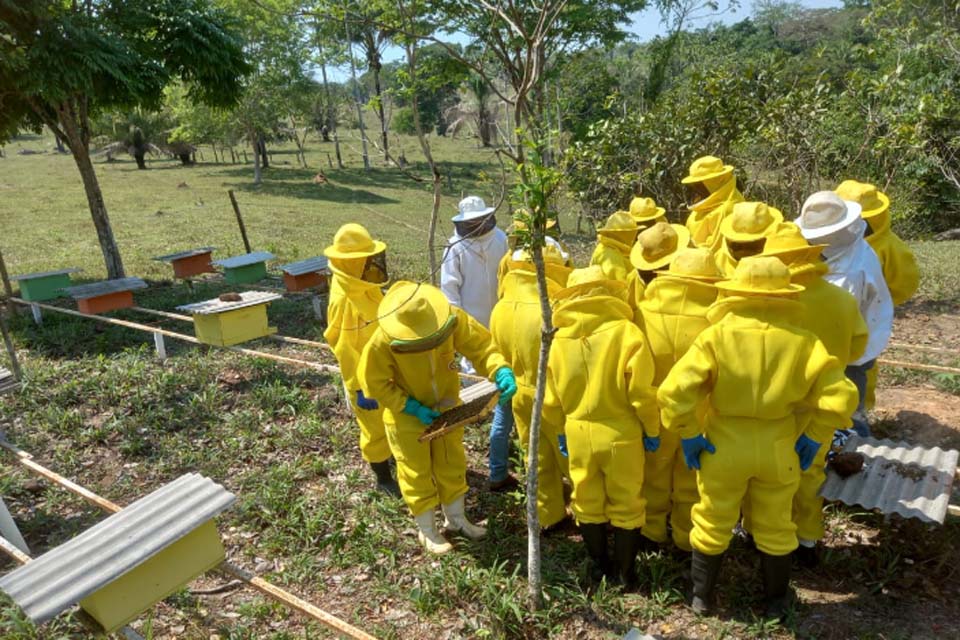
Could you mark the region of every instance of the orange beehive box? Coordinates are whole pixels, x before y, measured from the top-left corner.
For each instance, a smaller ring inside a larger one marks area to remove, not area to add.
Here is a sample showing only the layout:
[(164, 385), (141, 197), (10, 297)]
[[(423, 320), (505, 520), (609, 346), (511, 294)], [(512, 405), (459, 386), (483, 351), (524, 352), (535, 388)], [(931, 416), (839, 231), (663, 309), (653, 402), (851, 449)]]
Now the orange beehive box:
[(134, 307), (133, 290), (146, 288), (147, 284), (142, 279), (136, 278), (120, 278), (122, 279), (109, 280), (67, 288), (66, 292), (77, 301), (79, 311), (90, 314), (100, 314), (119, 309)]
[(216, 271), (212, 264), (212, 257), (213, 247), (203, 247), (195, 249), (153, 258), (159, 261), (170, 263), (174, 269), (174, 277), (184, 279), (205, 273), (215, 273)]
[(283, 273), (285, 285), (288, 291), (293, 292), (314, 288), (320, 291), (326, 291), (328, 287), (328, 277), (329, 273), (327, 259), (323, 257), (315, 257), (308, 259), (284, 265), (280, 268)]

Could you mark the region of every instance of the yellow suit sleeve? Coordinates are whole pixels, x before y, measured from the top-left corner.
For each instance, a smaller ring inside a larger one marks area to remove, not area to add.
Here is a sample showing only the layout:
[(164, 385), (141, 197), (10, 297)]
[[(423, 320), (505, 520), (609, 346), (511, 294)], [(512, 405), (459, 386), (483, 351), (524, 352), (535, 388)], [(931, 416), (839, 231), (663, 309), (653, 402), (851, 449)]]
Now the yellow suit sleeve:
[(633, 347), (632, 351), (627, 349), (627, 358), (624, 369), (628, 398), (642, 424), (646, 435), (654, 437), (660, 435), (660, 419), (657, 401), (657, 391), (653, 384), (655, 367), (652, 355), (646, 339), (641, 332), (634, 330), (636, 340), (631, 340), (629, 346)]
[(804, 433), (813, 440), (822, 444), (828, 444), (832, 439), (834, 431), (839, 428), (847, 428), (851, 423), (851, 417), (857, 407), (858, 393), (854, 384), (845, 376), (844, 367), (839, 360), (828, 353), (825, 346), (818, 340), (815, 344), (807, 360), (805, 376), (811, 384), (810, 391), (805, 401), (810, 418)]
[(388, 342), (378, 330), (364, 348), (359, 363), (358, 378), (365, 395), (370, 398), (375, 400), (383, 407), (389, 408), (394, 413), (401, 413), (407, 401), (408, 394), (393, 382), (396, 377), (395, 362)]
[(862, 315), (857, 308), (853, 334), (851, 337), (849, 359), (847, 363), (841, 363), (845, 365), (854, 362), (861, 358), (865, 352), (869, 336), (869, 329)]
[(324, 333), (324, 337), (332, 349), (340, 367), (342, 376), (350, 392), (356, 391), (358, 386), (357, 373), (359, 362), (364, 345), (361, 339), (361, 332), (360, 321), (349, 302), (345, 300), (340, 302), (344, 307), (334, 316), (328, 312), (328, 316), (338, 318), (339, 322), (335, 324), (330, 324)]
[(490, 333), (486, 328), (461, 309), (454, 307), (453, 311), (458, 317), (457, 324), (454, 334), (454, 348), (471, 362), (478, 372), (492, 380), (497, 370), (508, 365), (505, 359), (497, 350)]
[(716, 378), (717, 370), (716, 358), (708, 340), (710, 335), (709, 330), (699, 336), (687, 352), (674, 366), (658, 390), (657, 396), (662, 424), (665, 429), (676, 432), (684, 439), (696, 436), (704, 430), (697, 417), (704, 412), (699, 409), (711, 392)]

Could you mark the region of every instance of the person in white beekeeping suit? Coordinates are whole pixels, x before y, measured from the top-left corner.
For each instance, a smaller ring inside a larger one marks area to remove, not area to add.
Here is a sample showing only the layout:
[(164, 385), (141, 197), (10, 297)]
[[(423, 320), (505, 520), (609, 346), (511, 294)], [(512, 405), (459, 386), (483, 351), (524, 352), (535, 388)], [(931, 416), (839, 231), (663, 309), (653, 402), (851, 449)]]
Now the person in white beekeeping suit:
[[(469, 196), (460, 201), (457, 215), (452, 218), (455, 230), (445, 250), (441, 266), (441, 290), (450, 302), (468, 313), (485, 327), (489, 328), (491, 312), (498, 299), (498, 269), (502, 258), (509, 251), (507, 234), (496, 226), (495, 208), (487, 206), (481, 197)], [(508, 472), (509, 441), (514, 422), (511, 405), (503, 407), (498, 405), (494, 413), (490, 434), (489, 471), (489, 488), (495, 491), (504, 491), (516, 485), (516, 480)], [(474, 373), (473, 366), (464, 358), (462, 368), (465, 373)]]
[(865, 239), (866, 222), (861, 218), (861, 208), (858, 203), (844, 200), (832, 191), (823, 191), (812, 194), (804, 203), (800, 217), (794, 220), (808, 242), (827, 245), (822, 254), (830, 270), (824, 277), (828, 281), (851, 293), (857, 300), (861, 314), (870, 330), (867, 345), (862, 357), (846, 367), (846, 375), (857, 387), (859, 394), (858, 406), (853, 418), (853, 430), (867, 438), (870, 434), (865, 408), (867, 373), (874, 365), (877, 358), (886, 347), (891, 336), (894, 313), (892, 298), (886, 283), (878, 257)]

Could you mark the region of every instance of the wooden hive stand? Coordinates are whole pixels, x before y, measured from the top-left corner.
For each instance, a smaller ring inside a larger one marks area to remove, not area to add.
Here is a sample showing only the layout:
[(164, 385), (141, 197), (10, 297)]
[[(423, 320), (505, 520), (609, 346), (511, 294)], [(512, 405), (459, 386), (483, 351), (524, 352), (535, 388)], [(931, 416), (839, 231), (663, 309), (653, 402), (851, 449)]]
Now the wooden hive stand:
[(89, 314), (100, 314), (119, 309), (135, 307), (133, 294), (134, 290), (147, 288), (147, 284), (141, 278), (129, 277), (120, 279), (108, 280), (67, 288), (66, 292), (77, 301), (79, 311)]
[(218, 346), (231, 346), (277, 333), (277, 329), (268, 325), (267, 308), (269, 303), (282, 298), (279, 294), (267, 292), (255, 291), (238, 294), (240, 300), (226, 301), (216, 298), (202, 302), (177, 307), (177, 309), (193, 316), (196, 337), (203, 343)]
[(126, 507), (78, 536), (1, 578), (0, 589), (9, 595), (36, 624), (44, 623), (77, 603), (108, 633), (114, 631), (198, 576), (222, 563), (226, 556), (214, 519), (237, 499), (234, 495), (210, 479), (191, 472)]
[(216, 249), (213, 247), (203, 247), (152, 258), (155, 260), (168, 263), (173, 267), (175, 278), (184, 279), (206, 273), (216, 273), (212, 261), (212, 252)]
[(328, 263), (326, 257), (315, 257), (281, 266), (286, 288), (289, 292), (296, 292), (314, 288), (321, 292), (327, 291), (329, 276)]
[(51, 300), (63, 296), (65, 289), (71, 286), (70, 274), (80, 272), (79, 268), (68, 268), (53, 271), (32, 273), (13, 276), (10, 280), (19, 282), (20, 296), (23, 300), (31, 302), (41, 302)]
[(275, 258), (273, 254), (266, 252), (255, 252), (215, 261), (212, 263), (223, 268), (226, 282), (234, 285), (255, 283), (266, 278), (267, 274), (266, 262)]

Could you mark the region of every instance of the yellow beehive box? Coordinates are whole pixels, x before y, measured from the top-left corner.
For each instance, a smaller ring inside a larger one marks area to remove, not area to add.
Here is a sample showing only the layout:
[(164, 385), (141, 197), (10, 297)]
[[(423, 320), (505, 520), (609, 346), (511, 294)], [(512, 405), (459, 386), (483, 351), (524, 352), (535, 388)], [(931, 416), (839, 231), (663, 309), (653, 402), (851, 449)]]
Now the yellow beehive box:
[(274, 293), (260, 292), (245, 292), (184, 306), (177, 308), (193, 315), (196, 337), (203, 343), (218, 346), (231, 346), (267, 336), (277, 332), (277, 328), (268, 326), (267, 304), (282, 297)]
[(214, 520), (209, 520), (182, 538), (122, 576), (79, 602), (80, 606), (109, 633), (134, 619), (155, 603), (163, 599), (198, 576), (220, 564), (226, 557)]

